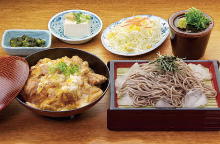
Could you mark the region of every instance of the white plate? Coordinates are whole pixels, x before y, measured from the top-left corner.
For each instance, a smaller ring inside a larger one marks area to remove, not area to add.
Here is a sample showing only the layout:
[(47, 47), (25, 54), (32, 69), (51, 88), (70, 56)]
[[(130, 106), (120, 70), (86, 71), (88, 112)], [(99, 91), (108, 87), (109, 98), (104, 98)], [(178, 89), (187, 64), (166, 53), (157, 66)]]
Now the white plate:
[[(151, 51), (152, 51), (161, 45), (166, 39), (169, 34), (169, 26), (166, 20), (163, 19), (157, 16), (149, 15), (136, 15), (138, 16), (127, 17), (129, 18), (124, 18), (112, 24), (105, 29), (102, 34), (101, 39), (103, 46), (109, 51), (115, 54), (125, 56), (135, 56), (145, 54)], [(111, 47), (107, 38), (107, 34), (116, 26), (126, 20), (134, 18), (135, 17), (146, 17), (152, 19), (159, 20), (162, 26), (161, 31), (162, 36), (160, 41), (159, 41), (152, 46), (153, 47), (140, 52), (130, 53), (123, 52), (115, 49), (116, 48)]]

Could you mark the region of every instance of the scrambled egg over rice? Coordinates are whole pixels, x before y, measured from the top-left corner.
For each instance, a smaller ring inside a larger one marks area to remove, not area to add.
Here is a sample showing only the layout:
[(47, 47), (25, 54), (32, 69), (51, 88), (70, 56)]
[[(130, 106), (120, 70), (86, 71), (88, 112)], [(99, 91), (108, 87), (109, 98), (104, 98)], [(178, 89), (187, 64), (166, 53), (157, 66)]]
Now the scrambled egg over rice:
[(107, 79), (105, 76), (94, 73), (92, 69), (89, 66), (87, 61), (83, 61), (80, 57), (76, 56), (71, 57), (73, 58), (63, 57), (59, 59), (53, 60), (46, 58), (39, 60), (37, 64), (31, 67), (30, 74), (28, 79), (24, 88), (24, 97), (27, 102), (27, 104), (33, 107), (44, 110), (59, 111), (71, 110), (82, 107), (96, 100), (101, 96), (103, 92), (98, 86), (105, 82)]

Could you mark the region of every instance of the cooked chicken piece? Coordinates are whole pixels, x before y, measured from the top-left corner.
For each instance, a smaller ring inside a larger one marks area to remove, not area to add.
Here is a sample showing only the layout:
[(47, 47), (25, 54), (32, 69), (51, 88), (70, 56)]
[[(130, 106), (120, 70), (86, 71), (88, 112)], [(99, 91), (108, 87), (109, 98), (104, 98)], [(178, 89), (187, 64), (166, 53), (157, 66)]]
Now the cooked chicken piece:
[(92, 102), (98, 99), (103, 92), (100, 88), (94, 86), (90, 88), (89, 91), (89, 97), (88, 101), (91, 102)]
[(39, 80), (35, 78), (30, 78), (32, 79), (28, 79), (24, 88), (24, 93), (25, 93), (24, 97), (25, 95), (25, 99), (29, 100), (30, 98), (31, 97), (37, 93), (37, 91)]
[(105, 82), (107, 79), (105, 76), (91, 72), (87, 74), (87, 75), (89, 79), (89, 83), (93, 85), (99, 85)]
[(37, 91), (37, 89), (33, 91), (31, 91), (31, 92), (28, 96), (26, 92), (26, 99), (27, 101), (32, 103), (35, 104), (39, 104), (43, 102), (45, 98), (46, 99), (48, 96), (48, 94), (46, 88), (45, 88), (41, 91), (40, 95)]
[(43, 65), (40, 65), (41, 72), (40, 75), (46, 75), (47, 74), (49, 69), (47, 65), (41, 64)]
[(58, 97), (48, 98), (43, 101), (40, 105), (40, 108), (46, 110), (59, 111), (64, 110), (68, 110), (68, 108), (72, 108), (70, 109), (76, 108), (76, 102), (78, 98), (76, 97), (71, 93), (63, 93), (62, 96)]
[(83, 60), (78, 56), (73, 56), (71, 59), (73, 63), (78, 64), (82, 64), (83, 62)]
[(36, 65), (32, 67), (40, 66), (38, 65), (49, 63), (47, 62), (51, 62), (51, 59), (47, 58), (43, 58), (45, 59), (40, 59)]

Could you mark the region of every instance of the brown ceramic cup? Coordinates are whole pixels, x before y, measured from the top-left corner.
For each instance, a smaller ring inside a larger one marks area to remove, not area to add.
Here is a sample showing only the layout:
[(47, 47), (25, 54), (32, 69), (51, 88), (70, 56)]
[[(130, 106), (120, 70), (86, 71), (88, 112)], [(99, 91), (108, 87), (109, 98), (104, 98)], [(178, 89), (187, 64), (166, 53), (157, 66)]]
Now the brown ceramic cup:
[(176, 13), (172, 14), (168, 21), (170, 27), (171, 35), (171, 40), (172, 50), (174, 55), (180, 58), (193, 59), (197, 59), (201, 58), (204, 54), (206, 49), (211, 32), (212, 29), (214, 25), (213, 19), (209, 16), (206, 13), (205, 16), (211, 19), (211, 21), (209, 25), (209, 27), (202, 31), (194, 33), (190, 33), (188, 32), (182, 31), (178, 28), (175, 25), (176, 20), (179, 18), (183, 17), (186, 12), (187, 11), (180, 11)]

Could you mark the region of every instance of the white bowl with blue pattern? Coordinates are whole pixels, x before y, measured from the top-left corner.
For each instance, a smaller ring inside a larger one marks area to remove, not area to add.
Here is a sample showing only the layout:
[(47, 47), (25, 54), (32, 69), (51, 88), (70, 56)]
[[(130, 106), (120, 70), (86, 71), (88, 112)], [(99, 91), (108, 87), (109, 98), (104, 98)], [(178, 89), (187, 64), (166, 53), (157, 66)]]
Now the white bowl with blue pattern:
[[(95, 14), (91, 12), (83, 10), (66, 10), (68, 11), (64, 11), (57, 14), (51, 18), (48, 24), (48, 28), (52, 35), (65, 42), (71, 44), (81, 44), (85, 43), (89, 41), (94, 37), (101, 31), (103, 24), (101, 19)], [(64, 35), (64, 24), (63, 26), (64, 19), (64, 15), (71, 12), (76, 13), (81, 13), (86, 14), (91, 16), (91, 34), (81, 38), (73, 37), (69, 37)]]
[[(101, 39), (103, 45), (106, 49), (112, 53), (119, 55), (126, 56), (135, 56), (145, 54), (150, 52), (156, 49), (157, 48), (165, 41), (169, 34), (169, 26), (166, 20), (162, 19), (161, 17), (150, 15), (137, 15), (135, 16), (124, 18), (114, 23), (113, 23), (104, 30), (102, 34)], [(150, 48), (140, 52), (136, 52), (132, 53), (124, 52), (114, 49), (116, 48), (111, 47), (109, 42), (107, 38), (108, 33), (116, 26), (121, 23), (129, 19), (131, 19), (135, 17), (143, 17), (152, 18), (150, 19), (158, 20), (161, 24), (161, 35), (162, 35), (161, 39)]]
[[(2, 37), (2, 42), (1, 44), (3, 49), (10, 55), (26, 56), (40, 51), (45, 50), (51, 47), (51, 33), (47, 30), (39, 30), (21, 29), (12, 29), (10, 30), (5, 30)], [(21, 37), (22, 35), (26, 35), (35, 38), (40, 38), (42, 39), (46, 42), (44, 47), (12, 47), (10, 46), (10, 42), (11, 38)]]

